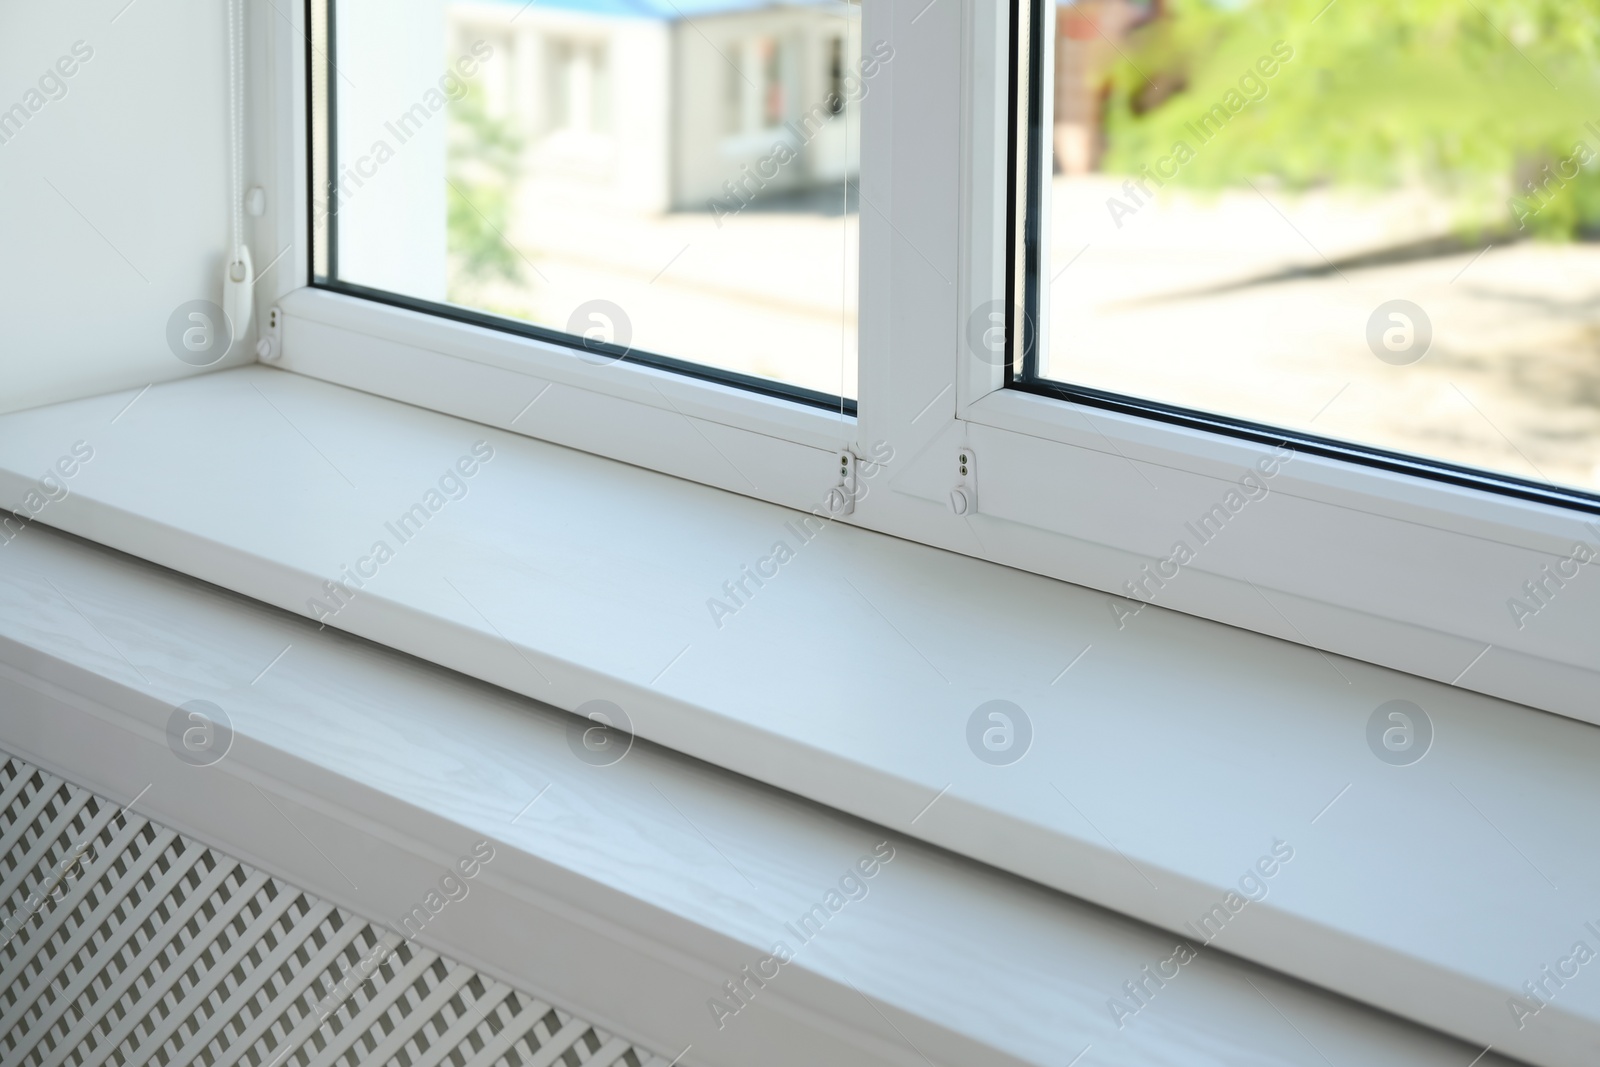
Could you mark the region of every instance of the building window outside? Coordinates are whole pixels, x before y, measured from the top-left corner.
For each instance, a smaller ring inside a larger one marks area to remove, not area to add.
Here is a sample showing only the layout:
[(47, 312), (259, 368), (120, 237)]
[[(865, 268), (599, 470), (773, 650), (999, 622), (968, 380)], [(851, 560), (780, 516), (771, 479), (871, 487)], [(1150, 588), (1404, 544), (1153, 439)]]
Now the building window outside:
[(827, 40), (827, 83), (829, 88), (827, 99), (830, 112), (835, 115), (841, 114), (845, 107), (845, 43), (843, 37), (833, 36)]
[(550, 43), (552, 127), (557, 132), (594, 133), (608, 132), (610, 124), (610, 99), (606, 49), (603, 44), (568, 40), (554, 40)]
[(732, 136), (755, 134), (780, 126), (788, 116), (788, 103), (784, 75), (783, 50), (775, 37), (764, 36), (744, 40), (732, 50), (740, 62), (729, 65), (726, 83), (727, 133)]

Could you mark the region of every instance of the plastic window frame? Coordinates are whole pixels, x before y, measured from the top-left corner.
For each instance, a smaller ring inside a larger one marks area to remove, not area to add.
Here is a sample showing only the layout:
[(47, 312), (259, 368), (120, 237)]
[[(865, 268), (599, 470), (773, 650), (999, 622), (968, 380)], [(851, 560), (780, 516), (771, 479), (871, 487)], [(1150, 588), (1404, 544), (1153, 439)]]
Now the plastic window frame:
[[(285, 313), (281, 367), (804, 510), (817, 510), (837, 482), (838, 454), (846, 450), (888, 472), (838, 520), (1107, 591), (1109, 625), (1143, 564), (1159, 559), (1164, 534), (1271, 450), (1266, 443), (1196, 420), (1189, 423), (1011, 388), (1015, 370), (976, 353), (966, 337), (973, 309), (1013, 305), (1012, 34), (1016, 13), (1051, 9), (1039, 0), (945, 0), (912, 12), (881, 0), (864, 0), (863, 47), (886, 41), (895, 53), (861, 103), (859, 388), (856, 412), (830, 411), (632, 361), (596, 369), (560, 343), (302, 284), (310, 275), (309, 6), (257, 11), (268, 59), (256, 73), (259, 158), (273, 162), (266, 181), (280, 209), (263, 225), (291, 265), (259, 287), (261, 302)], [(1196, 579), (1155, 603), (1558, 711), (1571, 711), (1600, 683), (1600, 655), (1574, 638), (1578, 624), (1600, 620), (1600, 601), (1579, 589), (1541, 627), (1509, 628), (1504, 604), (1524, 578), (1567, 556), (1575, 542), (1600, 543), (1600, 524), (1585, 510), (1299, 447), (1273, 486), (1278, 515), (1233, 526), (1229, 549), (1191, 567)], [(953, 455), (962, 448), (982, 456), (976, 510), (955, 516), (948, 505)], [(1253, 575), (1250, 563), (1302, 536), (1315, 556), (1300, 567)], [(517, 409), (553, 387), (551, 406), (537, 419), (522, 419)], [(1416, 581), (1418, 555), (1438, 561), (1438, 570)], [(1374, 619), (1387, 636), (1380, 647), (1368, 640)], [(1527, 682), (1543, 663), (1556, 679)], [(1439, 591), (1471, 586), (1465, 601)]]

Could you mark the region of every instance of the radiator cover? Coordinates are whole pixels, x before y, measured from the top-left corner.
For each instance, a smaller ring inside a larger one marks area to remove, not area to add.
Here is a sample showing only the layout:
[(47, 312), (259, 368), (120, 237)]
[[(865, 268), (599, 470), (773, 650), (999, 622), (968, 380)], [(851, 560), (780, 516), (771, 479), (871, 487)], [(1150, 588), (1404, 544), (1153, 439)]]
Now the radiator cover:
[[(180, 1067), (380, 1067), (672, 1067), (666, 1059), (516, 989), (7, 754), (0, 751), (0, 1063), (5, 1067)], [(368, 975), (361, 962), (382, 959)]]

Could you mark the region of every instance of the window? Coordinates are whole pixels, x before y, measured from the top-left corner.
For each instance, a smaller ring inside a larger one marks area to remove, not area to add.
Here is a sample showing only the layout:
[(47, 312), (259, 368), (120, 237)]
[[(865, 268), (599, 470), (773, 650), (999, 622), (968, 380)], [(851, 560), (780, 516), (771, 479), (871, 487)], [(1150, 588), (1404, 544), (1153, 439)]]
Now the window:
[[(1287, 430), (1309, 447), (1561, 501), (1600, 488), (1600, 393), (1594, 339), (1600, 328), (1600, 260), (1584, 237), (1600, 226), (1600, 147), (1583, 90), (1563, 96), (1556, 83), (1581, 83), (1594, 58), (1581, 7), (1500, 6), (1500, 22), (1468, 3), (1396, 9), (1379, 18), (1356, 7), (1310, 3), (1180, 4), (1088, 0), (1047, 8), (1031, 52), (1044, 81), (1029, 97), (1039, 179), (1028, 188), (1028, 320), (1032, 334), (1013, 384), (1084, 403), (1257, 435)], [(1053, 44), (1053, 72), (1041, 66)]]
[(775, 37), (764, 36), (730, 43), (726, 78), (728, 110), (727, 133), (736, 137), (760, 134), (780, 126), (788, 116), (783, 58), (783, 51)]
[[(1581, 238), (1588, 162), (1525, 173), (1525, 126), (1557, 146), (1591, 137), (1572, 100), (1537, 97), (1573, 63), (1562, 21), (1522, 25), (1519, 7), (1436, 6), (1449, 49), (1427, 53), (1416, 99), (1460, 96), (1421, 155), (1348, 156), (1378, 128), (1349, 79), (1366, 70), (1395, 122), (1409, 114), (1387, 69), (1416, 35), (1407, 18), (1285, 0), (1230, 4), (1020, 0), (1010, 5), (720, 4), (601, 17), (583, 3), (446, 5), (439, 20), (402, 20), (359, 0), (313, 0), (307, 76), (317, 202), (333, 205), (316, 233), (314, 285), (285, 299), (294, 368), (807, 511), (844, 499), (843, 521), (1104, 590), (1108, 627), (1122, 636), (1151, 602), (1558, 711), (1579, 706), (1600, 678), (1600, 655), (1574, 636), (1593, 623), (1579, 552), (1600, 553), (1590, 423), (1600, 409), (1583, 363), (1587, 244)], [(1496, 117), (1492, 137), (1454, 138), (1448, 123)], [(1233, 489), (1261, 462), (1274, 466), (1263, 497)], [(1540, 103), (1539, 120), (1509, 121), (1498, 97)], [(1311, 123), (1330, 91), (1349, 99), (1348, 113)], [(1526, 285), (1558, 263), (1575, 265), (1535, 295)]]
[(826, 101), (830, 112), (836, 115), (841, 114), (845, 108), (847, 93), (845, 81), (845, 39), (836, 36), (827, 39), (827, 72), (829, 91)]
[(551, 42), (550, 56), (551, 72), (552, 130), (579, 135), (605, 132), (609, 129), (610, 111), (610, 83), (606, 60), (606, 50), (603, 44), (555, 40)]
[[(590, 367), (627, 363), (661, 367), (850, 415), (856, 397), (857, 215), (849, 190), (859, 158), (860, 124), (845, 112), (844, 93), (866, 91), (860, 75), (841, 84), (839, 64), (859, 63), (858, 7), (809, 2), (779, 8), (731, 2), (689, 17), (666, 5), (619, 14), (611, 3), (378, 5), (363, 0), (321, 0), (313, 5), (314, 160), (317, 285), (557, 342)], [(833, 57), (806, 65), (800, 57), (822, 55), (831, 41)]]

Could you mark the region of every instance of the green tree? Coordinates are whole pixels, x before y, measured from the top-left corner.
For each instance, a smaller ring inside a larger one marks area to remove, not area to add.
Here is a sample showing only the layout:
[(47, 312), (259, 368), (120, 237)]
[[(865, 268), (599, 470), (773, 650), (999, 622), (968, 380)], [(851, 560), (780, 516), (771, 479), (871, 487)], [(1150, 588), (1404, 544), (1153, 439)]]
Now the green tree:
[(447, 249), (458, 263), (461, 276), (472, 280), (520, 280), (519, 257), (508, 241), (523, 142), (508, 121), (490, 116), (481, 88), (474, 86), (450, 104), (449, 115)]
[[(1196, 153), (1173, 180), (1194, 188), (1218, 188), (1269, 175), (1297, 190), (1325, 184), (1382, 189), (1421, 181), (1451, 197), (1460, 207), (1462, 228), (1529, 232), (1563, 238), (1600, 223), (1600, 0), (1391, 0), (1383, 5), (1347, 0), (1247, 0), (1226, 4), (1203, 0), (1171, 0), (1165, 13), (1138, 30), (1113, 71), (1107, 112), (1108, 170), (1136, 171), (1184, 140)], [(1246, 101), (1214, 140), (1201, 146), (1188, 125), (1230, 94)], [(1271, 78), (1260, 77), (1265, 96), (1247, 79), (1279, 40), (1294, 51)]]

